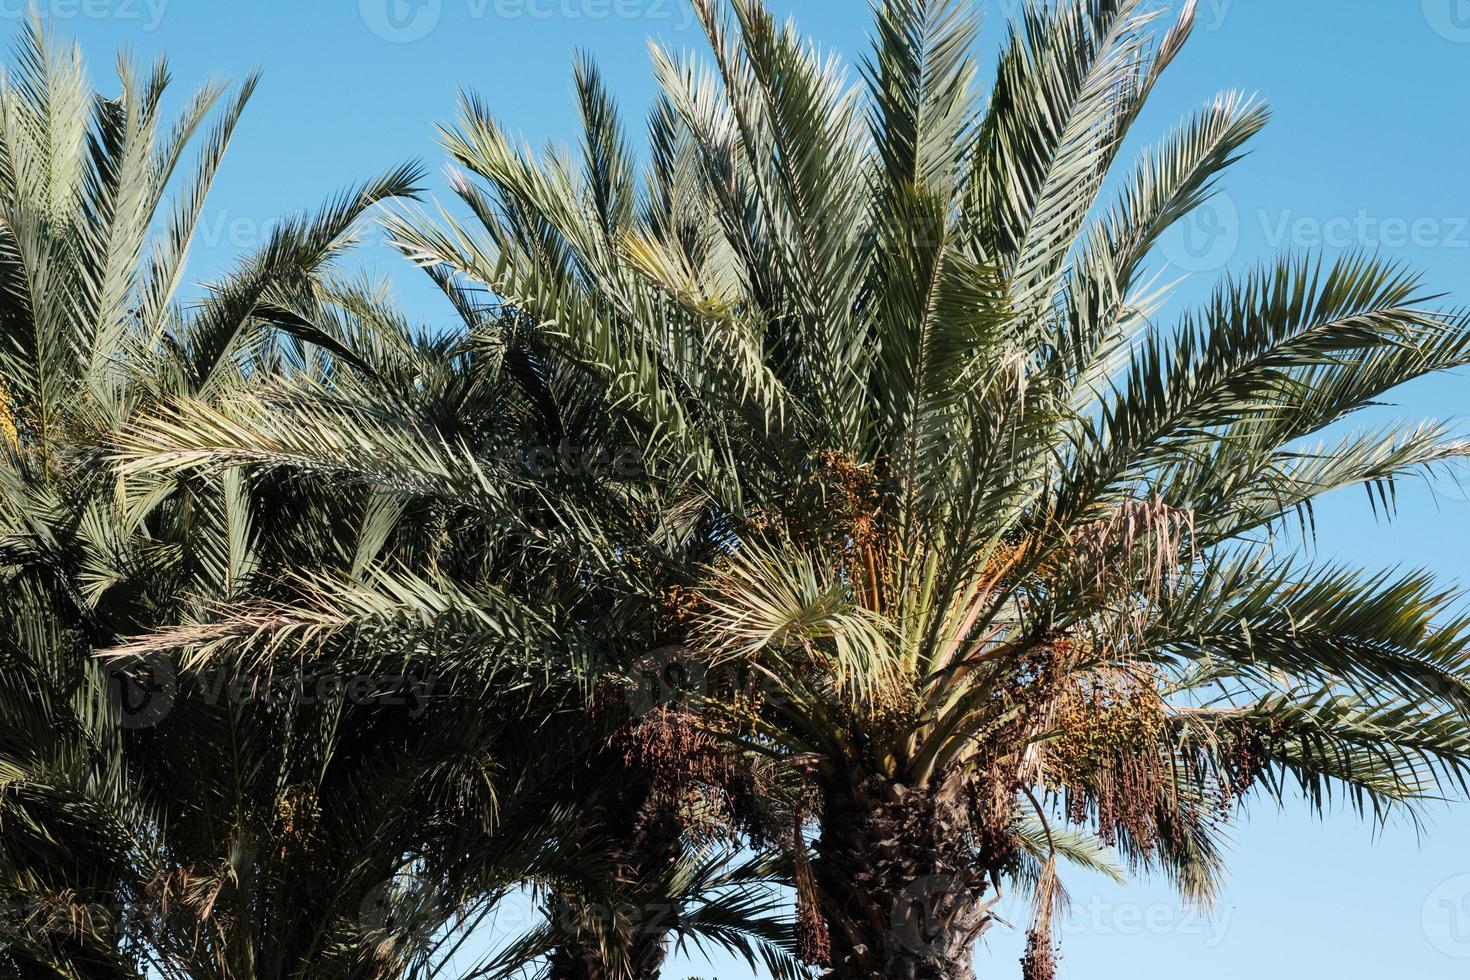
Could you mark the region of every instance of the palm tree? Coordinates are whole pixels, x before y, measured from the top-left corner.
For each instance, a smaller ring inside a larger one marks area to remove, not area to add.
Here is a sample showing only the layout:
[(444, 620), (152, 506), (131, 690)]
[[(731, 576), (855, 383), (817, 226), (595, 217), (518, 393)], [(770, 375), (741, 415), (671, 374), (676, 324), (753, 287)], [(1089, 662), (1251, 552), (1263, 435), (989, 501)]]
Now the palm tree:
[[(497, 811), (497, 860), (543, 864), (545, 826), (558, 826), (553, 772), (537, 754), (553, 744), (534, 735), (549, 717), (502, 706), (494, 724), (430, 724), (456, 704), (450, 696), (423, 710), (332, 697), (306, 711), (291, 702), (237, 699), (195, 686), (175, 662), (158, 658), (99, 660), (92, 653), (129, 635), (202, 615), (216, 602), (266, 594), (283, 567), (323, 568), (345, 542), (263, 534), (293, 501), (291, 485), (254, 483), (234, 473), (212, 482), (119, 474), (106, 457), (118, 434), (149, 406), (183, 394), (210, 402), (251, 379), (290, 349), (291, 309), (316, 305), (324, 268), (354, 240), (354, 229), (374, 202), (413, 191), (415, 169), (401, 167), (308, 217), (289, 221), (194, 307), (178, 302), (190, 240), (254, 79), (208, 124), (223, 88), (206, 87), (171, 124), (160, 114), (169, 74), (162, 62), (144, 74), (124, 61), (116, 98), (93, 92), (76, 49), (55, 44), (34, 22), (20, 34), (13, 68), (0, 83), (0, 377), (5, 425), (0, 447), (0, 885), (0, 962), (11, 975), (27, 977), (137, 977), (145, 966), (166, 976), (312, 975), (397, 976), (401, 927), (378, 922), (377, 905), (429, 935), (515, 875), (509, 871), (489, 885), (474, 845), (419, 818), (466, 774), (451, 767), (486, 745), (538, 744), (514, 775), (519, 805)], [(404, 854), (435, 832), (440, 851), (422, 850), (437, 900), (393, 885)], [(186, 153), (194, 141), (203, 145), (186, 171)], [(387, 765), (407, 754), (418, 768)]]
[[(1470, 333), (1460, 317), (1432, 309), (1415, 278), (1373, 257), (1287, 258), (1222, 283), (1208, 301), (1168, 326), (1154, 323), (1170, 296), (1149, 259), (1162, 234), (1209, 197), (1218, 178), (1268, 120), (1261, 104), (1222, 95), (1128, 167), (1116, 159), (1147, 97), (1191, 32), (1193, 4), (1160, 39), (1139, 0), (1077, 0), (1027, 5), (1008, 33), (988, 100), (976, 94), (975, 6), (962, 0), (884, 0), (860, 86), (755, 0), (696, 0), (713, 62), (655, 49), (662, 94), (651, 116), (649, 164), (641, 181), (612, 102), (585, 67), (578, 72), (587, 129), (580, 157), (536, 158), (509, 138), (475, 99), (445, 137), (473, 223), (405, 214), (393, 227), (406, 254), (481, 288), (532, 322), (566, 361), (604, 379), (611, 405), (639, 436), (649, 482), (698, 507), (720, 551), (683, 591), (696, 599), (685, 647), (751, 687), (708, 699), (747, 748), (808, 767), (819, 801), (810, 886), (828, 934), (811, 928), (804, 949), (839, 978), (970, 977), (973, 946), (1021, 865), (1018, 817), (1030, 813), (1050, 843), (1039, 871), (1027, 977), (1050, 977), (1055, 960), (1048, 927), (1064, 823), (1088, 830), (1141, 869), (1166, 872), (1192, 901), (1208, 902), (1221, 869), (1217, 829), (1247, 793), (1283, 796), (1293, 782), (1319, 810), (1338, 792), (1379, 816), (1465, 778), (1468, 629), (1455, 596), (1421, 573), (1386, 574), (1315, 565), (1285, 548), (1293, 522), (1310, 531), (1314, 500), (1335, 489), (1361, 485), (1391, 513), (1395, 480), (1463, 458), (1468, 449), (1443, 424), (1402, 422), (1353, 432), (1336, 424), (1408, 381), (1470, 360)], [(646, 537), (618, 542), (619, 555), (654, 552)]]
[[(207, 610), (182, 626), (158, 628), (111, 653), (136, 659), (182, 652), (182, 672), (204, 667), (251, 679), (295, 672), (431, 677), (455, 696), (426, 720), (453, 730), (469, 723), (501, 729), (506, 712), (544, 713), (538, 771), (560, 796), (526, 795), (529, 811), (556, 801), (567, 817), (544, 825), (537, 862), (514, 861), (481, 842), (482, 892), (436, 890), (487, 909), (513, 884), (530, 885), (548, 904), (547, 925), (509, 944), (472, 976), (511, 974), (539, 959), (552, 978), (655, 978), (674, 943), (714, 944), (795, 977), (789, 928), (767, 887), (782, 871), (733, 848), (728, 825), (765, 819), (734, 800), (745, 778), (730, 753), (645, 697), (629, 696), (630, 665), (666, 631), (643, 598), (667, 584), (659, 565), (612, 552), (607, 543), (651, 535), (674, 554), (706, 541), (680, 509), (638, 489), (620, 469), (631, 443), (595, 378), (574, 365), (548, 360), (525, 319), (440, 280), (464, 320), (459, 331), (418, 332), (371, 286), (337, 282), (327, 303), (271, 311), (297, 335), (281, 367), (215, 401), (183, 397), (137, 421), (119, 436), (128, 474), (221, 479), (240, 468), (278, 493), (263, 510), (288, 516), (257, 536), (299, 564), (255, 575), (269, 586), (267, 607), (254, 595)], [(465, 816), (418, 803), (405, 812), (458, 829)], [(456, 831), (482, 834), (491, 820)], [(331, 571), (303, 576), (301, 563)], [(575, 510), (547, 504), (580, 500)]]

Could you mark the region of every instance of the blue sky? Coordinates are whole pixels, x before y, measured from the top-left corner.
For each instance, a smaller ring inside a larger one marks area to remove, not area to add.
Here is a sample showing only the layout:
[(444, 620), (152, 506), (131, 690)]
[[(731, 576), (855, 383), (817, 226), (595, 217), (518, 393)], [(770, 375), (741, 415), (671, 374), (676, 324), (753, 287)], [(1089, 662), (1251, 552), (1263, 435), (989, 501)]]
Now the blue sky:
[[(680, 0), (39, 0), (60, 29), (81, 39), (97, 79), (105, 83), (114, 51), (125, 44), (145, 58), (168, 52), (181, 90), (217, 73), (238, 79), (256, 67), (265, 79), (241, 127), (211, 206), (194, 266), (198, 277), (258, 242), (271, 221), (407, 158), (440, 168), (433, 125), (453, 117), (459, 87), (475, 90), (533, 144), (571, 139), (570, 68), (574, 49), (591, 50), (622, 97), (627, 119), (638, 124), (652, 92), (645, 42), (650, 36), (688, 47), (700, 43)], [(1165, 243), (1163, 254), (1175, 270), (1197, 274), (1180, 295), (1195, 296), (1217, 276), (1286, 249), (1376, 249), (1424, 272), (1430, 291), (1470, 305), (1470, 0), (1201, 0), (1197, 37), (1159, 90), (1136, 131), (1152, 140), (1188, 110), (1228, 88), (1258, 93), (1275, 108), (1276, 120), (1228, 180), (1225, 195)], [(1082, 878), (1069, 881), (1075, 912), (1064, 922), (1062, 977), (1100, 980), (1332, 977), (1341, 980), (1451, 979), (1470, 976), (1470, 808), (1430, 811), (1423, 841), (1407, 823), (1376, 831), (1344, 814), (1323, 824), (1292, 808), (1259, 807), (1236, 832), (1230, 884), (1212, 921), (1186, 912), (1158, 882), (1119, 887)], [(1372, 566), (1427, 565), (1457, 583), (1470, 579), (1470, 507), (1463, 495), (1404, 488), (1401, 518), (1390, 527), (1375, 522), (1361, 493), (1332, 499), (1319, 512), (1318, 554)], [(869, 14), (863, 0), (775, 0), (813, 36), (854, 60), (864, 47)], [(1470, 399), (1463, 376), (1423, 382), (1399, 398), (1401, 414), (1463, 417)], [(380, 248), (370, 248), (356, 261), (393, 281), (404, 304), (428, 321), (442, 315), (429, 287)], [(979, 958), (980, 976), (1018, 976), (1022, 937), (998, 929)], [(738, 980), (751, 974), (738, 964), (678, 962), (666, 975)], [(991, 51), (1011, 0), (991, 0), (985, 42)], [(9, 33), (22, 14), (25, 0), (0, 0), (0, 26)]]

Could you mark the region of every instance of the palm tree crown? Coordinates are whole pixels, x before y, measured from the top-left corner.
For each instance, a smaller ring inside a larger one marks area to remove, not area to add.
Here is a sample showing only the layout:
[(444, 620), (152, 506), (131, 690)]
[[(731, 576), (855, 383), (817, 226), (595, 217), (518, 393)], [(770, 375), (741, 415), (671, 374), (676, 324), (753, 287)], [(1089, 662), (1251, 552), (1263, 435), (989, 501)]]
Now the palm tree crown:
[[(1020, 813), (1086, 825), (1141, 866), (1165, 869), (1192, 898), (1208, 899), (1217, 875), (1220, 812), (1251, 790), (1280, 794), (1291, 776), (1319, 806), (1337, 786), (1376, 810), (1411, 801), (1465, 772), (1465, 621), (1451, 615), (1456, 600), (1422, 574), (1387, 575), (1314, 565), (1279, 551), (1280, 531), (1333, 489), (1364, 484), (1391, 509), (1394, 478), (1465, 455), (1444, 425), (1425, 422), (1347, 433), (1333, 425), (1406, 381), (1465, 362), (1470, 343), (1462, 318), (1430, 308), (1414, 278), (1369, 256), (1290, 258), (1228, 280), (1198, 309), (1160, 326), (1168, 295), (1148, 261), (1162, 234), (1210, 196), (1219, 175), (1268, 120), (1259, 103), (1222, 95), (1127, 168), (1116, 159), (1148, 95), (1191, 32), (1193, 5), (1159, 38), (1144, 4), (1122, 0), (1029, 5), (1007, 38), (989, 98), (977, 97), (974, 6), (949, 0), (883, 2), (859, 85), (754, 0), (695, 4), (714, 54), (709, 64), (656, 47), (661, 95), (649, 121), (649, 165), (640, 179), (611, 102), (590, 67), (577, 72), (585, 130), (582, 159), (530, 157), (472, 100), (445, 144), (468, 176), (455, 185), (477, 225), (403, 217), (393, 227), (408, 255), (456, 271), (536, 322), (567, 359), (599, 373), (644, 444), (650, 472), (709, 508), (721, 553), (690, 586), (701, 599), (685, 640), (702, 658), (746, 666), (765, 701), (749, 717), (749, 747), (811, 762), (823, 796), (816, 868), (839, 976), (962, 975), (971, 942), (988, 921), (986, 889), (1016, 871)], [(915, 952), (888, 926), (914, 880), (946, 879), (947, 936)], [(1045, 970), (1050, 943), (1039, 934), (1030, 969)]]

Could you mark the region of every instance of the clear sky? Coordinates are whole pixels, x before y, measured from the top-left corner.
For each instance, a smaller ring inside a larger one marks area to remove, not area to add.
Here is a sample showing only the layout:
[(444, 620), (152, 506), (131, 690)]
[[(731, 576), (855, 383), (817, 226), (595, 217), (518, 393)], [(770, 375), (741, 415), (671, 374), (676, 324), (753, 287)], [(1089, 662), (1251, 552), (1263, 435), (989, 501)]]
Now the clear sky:
[[(459, 87), (475, 90), (532, 143), (570, 140), (574, 116), (569, 75), (574, 50), (586, 47), (601, 63), (632, 124), (640, 125), (652, 90), (645, 39), (700, 44), (682, 0), (38, 0), (62, 30), (80, 38), (98, 81), (105, 82), (114, 50), (125, 44), (144, 57), (168, 53), (181, 89), (219, 73), (238, 79), (257, 66), (265, 72), (210, 207), (196, 267), (199, 276), (258, 241), (271, 221), (406, 158), (441, 167), (433, 126), (452, 117)], [(1470, 305), (1470, 0), (1201, 0), (1197, 37), (1157, 92), (1137, 131), (1152, 140), (1188, 110), (1225, 88), (1257, 92), (1274, 106), (1277, 118), (1227, 183), (1227, 193), (1164, 248), (1174, 268), (1199, 274), (1184, 294), (1282, 249), (1375, 248), (1423, 271), (1432, 291)], [(1235, 836), (1231, 882), (1212, 921), (1181, 910), (1160, 882), (1119, 887), (1078, 877), (1068, 882), (1075, 908), (1063, 926), (1063, 978), (1114, 980), (1332, 978), (1336, 980), (1456, 980), (1470, 973), (1470, 807), (1431, 812), (1423, 841), (1408, 824), (1376, 832), (1345, 814), (1321, 824), (1298, 811), (1259, 806)], [(1361, 493), (1333, 499), (1319, 511), (1318, 553), (1373, 566), (1426, 565), (1459, 583), (1470, 577), (1470, 505), (1462, 494), (1403, 488), (1401, 518), (1389, 528), (1375, 522)], [(865, 0), (775, 0), (813, 36), (854, 60), (864, 47), (869, 17)], [(1464, 417), (1470, 397), (1464, 376), (1425, 382), (1398, 399), (1403, 414)], [(396, 281), (402, 302), (428, 321), (443, 315), (426, 285), (381, 249), (369, 249), (359, 261)], [(979, 976), (1018, 977), (1022, 937), (1002, 928), (988, 941), (977, 965)], [(741, 980), (750, 972), (737, 964), (690, 959), (673, 965), (665, 975)], [(990, 52), (1012, 0), (991, 0), (985, 41)], [(22, 15), (25, 0), (0, 0), (0, 25), (8, 34)]]

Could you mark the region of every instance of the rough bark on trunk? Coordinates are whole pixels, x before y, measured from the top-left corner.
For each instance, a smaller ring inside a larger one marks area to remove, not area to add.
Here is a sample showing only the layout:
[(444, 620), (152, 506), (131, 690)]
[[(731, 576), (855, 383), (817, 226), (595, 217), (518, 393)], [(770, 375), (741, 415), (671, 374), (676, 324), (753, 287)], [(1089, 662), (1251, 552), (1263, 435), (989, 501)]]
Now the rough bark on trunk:
[(831, 935), (831, 980), (973, 980), (972, 960), (975, 944), (989, 922), (985, 860), (977, 857), (964, 799), (957, 789), (910, 788), (881, 778), (858, 779), (828, 791), (813, 869)]
[(550, 960), (548, 975), (549, 980), (610, 980), (606, 963), (598, 950), (584, 945), (567, 944), (557, 947)]
[(600, 950), (588, 946), (566, 945), (559, 947), (550, 959), (548, 980), (658, 980), (666, 954), (663, 934), (636, 937), (630, 943), (630, 964), (627, 970), (614, 970), (607, 962)]

